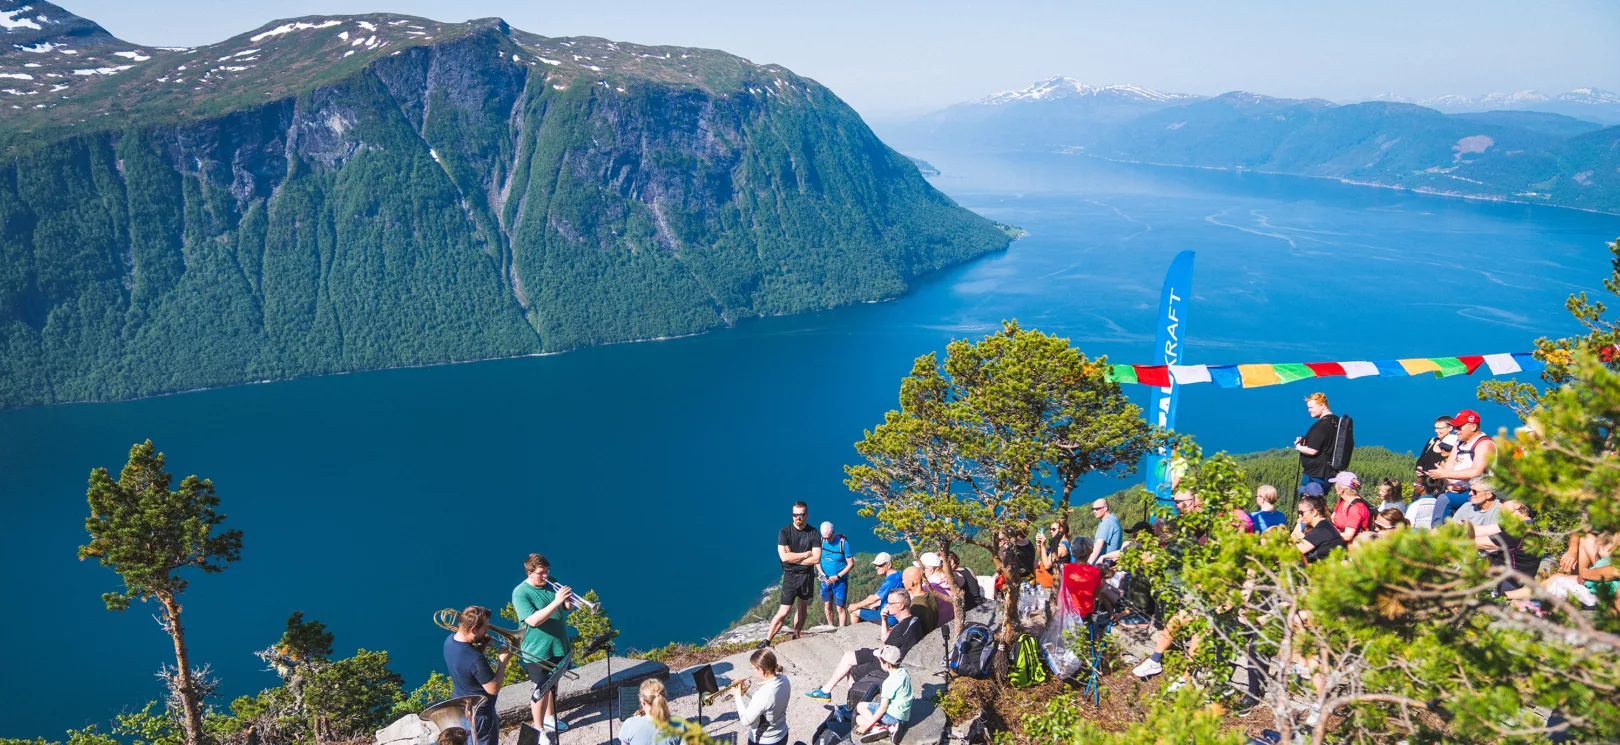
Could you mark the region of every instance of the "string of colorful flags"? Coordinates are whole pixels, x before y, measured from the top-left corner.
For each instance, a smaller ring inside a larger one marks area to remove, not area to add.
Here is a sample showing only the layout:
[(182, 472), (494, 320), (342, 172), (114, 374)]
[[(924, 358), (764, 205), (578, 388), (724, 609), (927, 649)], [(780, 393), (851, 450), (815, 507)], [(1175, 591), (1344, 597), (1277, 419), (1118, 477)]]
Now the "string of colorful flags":
[(1403, 377), (1432, 373), (1438, 378), (1461, 374), (1472, 375), (1483, 366), (1494, 376), (1540, 371), (1546, 366), (1529, 352), (1449, 357), (1366, 361), (1219, 365), (1142, 365), (1114, 364), (1107, 373), (1109, 379), (1122, 383), (1132, 383), (1160, 387), (1201, 383), (1212, 383), (1219, 388), (1250, 388), (1289, 383), (1304, 379), (1330, 377)]

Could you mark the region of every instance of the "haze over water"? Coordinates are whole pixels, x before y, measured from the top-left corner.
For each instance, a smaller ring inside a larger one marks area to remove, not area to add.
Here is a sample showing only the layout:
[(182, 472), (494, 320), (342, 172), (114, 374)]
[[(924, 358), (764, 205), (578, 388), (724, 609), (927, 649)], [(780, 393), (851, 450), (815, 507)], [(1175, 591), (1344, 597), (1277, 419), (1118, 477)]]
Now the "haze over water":
[[(1562, 300), (1579, 289), (1600, 291), (1620, 217), (1517, 205), (1470, 202), (1297, 178), (1125, 165), (1057, 155), (981, 156), (919, 153), (944, 171), (934, 183), (969, 208), (1030, 231), (1007, 251), (933, 277), (899, 301), (747, 323), (695, 338), (594, 348), (556, 356), (334, 376), (109, 404), (73, 405), (0, 412), (1, 591), (13, 611), (1, 617), (0, 736), (52, 738), (158, 695), (153, 671), (174, 657), (148, 606), (108, 613), (99, 594), (121, 586), (111, 570), (73, 559), (83, 538), (85, 480), (92, 467), (121, 468), (131, 444), (149, 437), (170, 456), (170, 471), (213, 478), (231, 526), (246, 531), (243, 559), (221, 575), (197, 576), (183, 599), (193, 660), (214, 665), (228, 699), (275, 683), (251, 652), (273, 643), (293, 609), (327, 623), (343, 656), (357, 647), (388, 650), (412, 687), (442, 665), (436, 608), (505, 604), (531, 550), (549, 555), (558, 579), (600, 592), (627, 648), (710, 637), (743, 612), (778, 574), (772, 545), (794, 499), (808, 500), (813, 522), (831, 518), (864, 551), (876, 546), (841, 482), (856, 439), (895, 405), (898, 383), (916, 357), (958, 338), (984, 336), (1006, 319), (1069, 337), (1087, 354), (1148, 363), (1159, 284), (1172, 256), (1183, 249), (1198, 251), (1186, 348), (1192, 363), (1331, 361), (1529, 351), (1536, 336), (1574, 332)], [(1308, 425), (1300, 398), (1323, 389), (1337, 412), (1356, 416), (1358, 443), (1407, 450), (1421, 444), (1433, 416), (1475, 406), (1475, 378), (1419, 378), (1311, 381), (1257, 390), (1184, 389), (1179, 422), (1208, 448), (1246, 451), (1286, 445)], [(1505, 410), (1487, 407), (1486, 428), (1511, 423)]]

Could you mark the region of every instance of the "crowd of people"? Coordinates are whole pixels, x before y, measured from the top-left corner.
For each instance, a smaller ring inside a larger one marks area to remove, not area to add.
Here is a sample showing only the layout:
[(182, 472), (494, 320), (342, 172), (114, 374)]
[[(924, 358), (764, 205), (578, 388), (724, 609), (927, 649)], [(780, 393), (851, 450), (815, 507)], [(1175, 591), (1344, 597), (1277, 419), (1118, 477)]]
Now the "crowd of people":
[[(1535, 527), (1535, 515), (1525, 503), (1498, 497), (1490, 468), (1498, 448), (1492, 437), (1483, 433), (1480, 413), (1469, 409), (1434, 419), (1434, 433), (1417, 456), (1410, 482), (1394, 478), (1382, 479), (1369, 490), (1356, 473), (1335, 467), (1334, 450), (1344, 439), (1335, 437), (1339, 424), (1324, 394), (1315, 393), (1305, 401), (1314, 424), (1294, 445), (1300, 456), (1297, 517), (1290, 529), (1287, 516), (1276, 508), (1279, 493), (1274, 485), (1262, 485), (1255, 492), (1255, 512), (1234, 511), (1233, 524), (1247, 532), (1286, 531), (1306, 564), (1330, 558), (1339, 549), (1349, 550), (1405, 530), (1433, 530), (1449, 523), (1461, 524), (1489, 565), (1515, 570), (1494, 591), (1528, 610), (1539, 611), (1523, 578), (1543, 577), (1540, 584), (1552, 594), (1592, 608), (1607, 591), (1620, 591), (1620, 576), (1610, 561), (1620, 535), (1573, 534), (1562, 556), (1543, 556), (1530, 550), (1525, 539)], [(1161, 657), (1176, 642), (1176, 632), (1187, 619), (1172, 617), (1155, 638), (1155, 652), (1133, 670), (1144, 679), (1162, 672)], [(1179, 512), (1202, 509), (1197, 494), (1178, 490), (1173, 498)], [(1505, 514), (1515, 515), (1516, 521), (1503, 520)]]
[[(1464, 525), (1482, 556), (1493, 565), (1516, 570), (1495, 590), (1507, 599), (1535, 608), (1523, 578), (1540, 576), (1547, 592), (1588, 608), (1620, 591), (1620, 575), (1612, 560), (1620, 535), (1574, 534), (1561, 556), (1538, 556), (1525, 541), (1537, 518), (1523, 502), (1498, 497), (1490, 469), (1498, 448), (1472, 409), (1434, 419), (1434, 431), (1416, 458), (1411, 480), (1387, 478), (1368, 485), (1349, 467), (1348, 420), (1333, 413), (1323, 393), (1305, 399), (1313, 425), (1295, 443), (1301, 465), (1295, 518), (1278, 509), (1280, 487), (1266, 483), (1254, 491), (1254, 510), (1236, 509), (1229, 518), (1244, 532), (1284, 531), (1306, 564), (1406, 530), (1433, 530), (1449, 523)], [(777, 552), (782, 572), (779, 604), (766, 636), (751, 656), (752, 690), (730, 689), (741, 722), (747, 723), (749, 745), (781, 745), (789, 740), (787, 709), (792, 692), (771, 645), (791, 619), (791, 639), (803, 636), (813, 597), (819, 594), (826, 622), (837, 627), (870, 622), (885, 630), (882, 646), (846, 651), (827, 680), (803, 696), (831, 702), (840, 686), (876, 688), (876, 697), (849, 708), (834, 706), (834, 718), (853, 719), (853, 730), (864, 743), (895, 736), (908, 722), (914, 690), (903, 660), (929, 634), (941, 629), (948, 640), (955, 617), (953, 590), (963, 593), (963, 607), (971, 609), (987, 600), (978, 580), (954, 554), (923, 553), (904, 567), (888, 552), (879, 552), (871, 562), (880, 583), (868, 597), (850, 599), (849, 582), (857, 561), (850, 541), (826, 521), (813, 528), (806, 502), (793, 504), (790, 523), (778, 532)], [(520, 650), (502, 649), (492, 666), (481, 645), (489, 633), (489, 609), (473, 606), (460, 613), (457, 630), (446, 639), (444, 652), (455, 696), (483, 696), (474, 732), (447, 733), (440, 745), (496, 745), (494, 702), (514, 654), (534, 684), (530, 715), (535, 728), (554, 735), (568, 728), (556, 715), (552, 680), (567, 664), (566, 614), (576, 604), (571, 589), (550, 581), (548, 560), (536, 553), (525, 561), (526, 578), (513, 590), (512, 604), (524, 629)], [(1055, 599), (1067, 577), (1087, 583), (1087, 592), (1110, 621), (1149, 622), (1128, 600), (1131, 577), (1114, 566), (1131, 542), (1163, 530), (1144, 521), (1125, 528), (1105, 498), (1089, 504), (1097, 525), (1090, 536), (1073, 536), (1069, 524), (1055, 519), (1031, 539), (1026, 530), (1014, 530), (1002, 546), (998, 589), (1015, 582), (1030, 608)], [(623, 745), (673, 745), (685, 723), (671, 718), (663, 682), (649, 679), (638, 690), (641, 710), (624, 726)], [(1185, 612), (1164, 620), (1154, 639), (1154, 652), (1132, 671), (1143, 679), (1163, 672), (1163, 660), (1190, 619)], [(1173, 501), (1178, 514), (1204, 509), (1198, 494), (1172, 479)]]

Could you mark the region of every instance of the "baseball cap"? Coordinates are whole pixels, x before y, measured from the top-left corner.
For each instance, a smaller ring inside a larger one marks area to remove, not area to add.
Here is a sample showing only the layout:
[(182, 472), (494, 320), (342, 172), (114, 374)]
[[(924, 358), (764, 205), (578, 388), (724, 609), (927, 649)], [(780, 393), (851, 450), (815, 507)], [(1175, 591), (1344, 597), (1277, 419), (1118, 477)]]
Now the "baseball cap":
[(1476, 411), (1470, 410), (1463, 410), (1452, 418), (1452, 426), (1459, 428), (1465, 424), (1473, 424), (1477, 426), (1481, 424), (1481, 417)]
[(886, 645), (881, 648), (877, 654), (878, 658), (891, 665), (899, 665), (903, 657), (903, 653), (898, 647), (891, 645)]
[(1355, 473), (1347, 471), (1343, 471), (1328, 481), (1337, 486), (1348, 487), (1352, 488), (1361, 486), (1361, 482)]
[(920, 563), (926, 567), (938, 567), (942, 566), (943, 562), (939, 555), (933, 552), (925, 552), (920, 557)]
[(1300, 491), (1301, 495), (1311, 497), (1320, 497), (1324, 496), (1323, 487), (1318, 483), (1314, 482), (1310, 482), (1301, 487)]
[(879, 552), (874, 558), (873, 565), (880, 565), (889, 564), (893, 561), (891, 555), (887, 552)]

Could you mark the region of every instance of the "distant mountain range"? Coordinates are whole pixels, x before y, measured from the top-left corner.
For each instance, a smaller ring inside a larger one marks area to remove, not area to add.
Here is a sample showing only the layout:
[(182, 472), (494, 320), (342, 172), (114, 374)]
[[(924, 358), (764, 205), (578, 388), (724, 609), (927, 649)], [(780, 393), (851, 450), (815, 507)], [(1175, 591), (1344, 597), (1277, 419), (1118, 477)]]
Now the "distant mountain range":
[(0, 2), (0, 407), (132, 397), (257, 380), (533, 354), (604, 343), (692, 334), (755, 316), (790, 313), (895, 297), (923, 273), (1007, 247), (1010, 235), (932, 188), (911, 162), (883, 144), (845, 103), (817, 82), (720, 51), (529, 34), (492, 17), (454, 24), (388, 13), (285, 19), (197, 49), (135, 46), (49, 2)]
[[(1592, 107), (1583, 111), (1598, 112), (1619, 96), (1590, 88), (1539, 101), (1531, 92), (1487, 99), (1511, 109), (1449, 113), (1413, 103), (1383, 100), (1340, 105), (1323, 99), (1286, 99), (1239, 91), (1211, 97), (1161, 92), (1133, 85), (1090, 86), (1066, 77), (1052, 77), (1025, 88), (958, 105), (882, 130), (886, 139), (903, 150), (1057, 151), (1160, 164), (1246, 169), (1331, 178), (1445, 194), (1517, 200), (1620, 212), (1620, 127), (1606, 127), (1599, 121), (1528, 108), (1544, 106)], [(1445, 104), (1466, 109), (1483, 104), (1458, 97)]]
[(1507, 93), (1491, 93), (1475, 98), (1452, 94), (1421, 99), (1413, 99), (1389, 93), (1368, 100), (1375, 102), (1412, 103), (1447, 113), (1498, 111), (1534, 111), (1561, 114), (1606, 125), (1620, 124), (1620, 94), (1595, 88), (1582, 88), (1551, 96), (1530, 89)]

